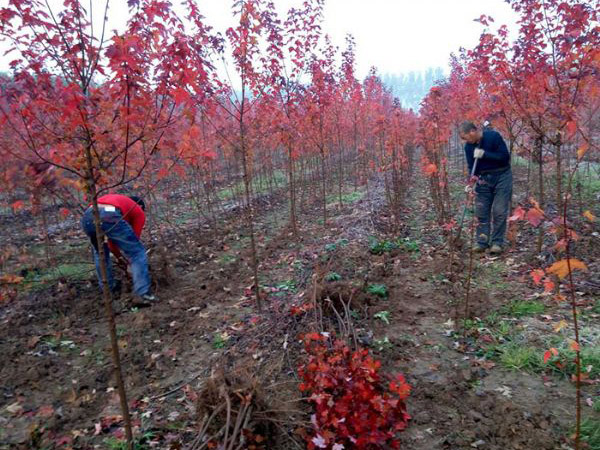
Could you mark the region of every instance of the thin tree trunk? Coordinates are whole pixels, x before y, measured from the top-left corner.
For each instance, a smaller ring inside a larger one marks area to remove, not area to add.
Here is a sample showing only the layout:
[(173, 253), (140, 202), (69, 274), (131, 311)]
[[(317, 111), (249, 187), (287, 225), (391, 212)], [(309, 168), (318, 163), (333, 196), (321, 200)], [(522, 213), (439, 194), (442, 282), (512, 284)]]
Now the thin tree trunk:
[(526, 192), (526, 198), (529, 198), (530, 194), (531, 178), (531, 168), (532, 158), (530, 157), (531, 158), (527, 158), (527, 173)]
[(44, 236), (44, 240), (45, 244), (44, 246), (45, 250), (46, 262), (47, 267), (51, 267), (51, 263), (50, 250), (51, 244), (48, 229), (47, 212), (43, 206), (43, 198), (40, 198), (39, 203), (40, 211), (42, 219), (42, 224)]
[(357, 115), (356, 110), (354, 115), (353, 130), (353, 150), (354, 154), (353, 158), (354, 166), (354, 188), (355, 192), (358, 188), (359, 180), (359, 175), (360, 171), (359, 166), (358, 143)]
[(323, 224), (324, 227), (327, 226), (327, 213), (326, 196), (327, 180), (326, 176), (325, 157), (325, 152), (323, 147), (321, 147), (320, 152), (322, 165), (321, 163), (322, 192)]
[(101, 227), (101, 222), (97, 200), (97, 193), (93, 168), (93, 162), (90, 145), (86, 145), (85, 149), (85, 153), (87, 168), (87, 182), (89, 191), (92, 201), (99, 259), (100, 270), (102, 282), (105, 311), (108, 322), (108, 327), (111, 343), (111, 350), (120, 402), (121, 410), (124, 422), (127, 445), (129, 450), (133, 450), (133, 438), (131, 421), (122, 371), (114, 313), (112, 306), (112, 297), (108, 280), (108, 274), (105, 262), (104, 245), (104, 233)]
[(557, 210), (560, 211), (562, 210), (562, 171), (562, 156), (561, 152), (562, 146), (562, 141), (560, 135), (558, 135), (556, 145), (555, 144), (556, 150), (556, 194)]
[(260, 289), (258, 273), (258, 262), (254, 228), (254, 220), (251, 196), (251, 177), (249, 171), (247, 157), (247, 153), (243, 123), (243, 119), (240, 119), (241, 152), (242, 156), (243, 175), (245, 192), (246, 214), (247, 224), (250, 236), (251, 246), (251, 253), (255, 290), (257, 307), (258, 311), (262, 311), (262, 302), (260, 296)]
[(338, 122), (337, 130), (338, 160), (338, 192), (339, 208), (341, 209), (343, 205), (342, 197), (343, 177), (343, 151), (341, 133), (340, 127)]
[(298, 237), (297, 223), (296, 204), (296, 190), (294, 176), (294, 171), (293, 150), (292, 145), (289, 141), (287, 146), (288, 154), (288, 181), (289, 185), (290, 205), (290, 224), (294, 238), (297, 239)]
[[(538, 178), (539, 202), (540, 208), (544, 209), (544, 191), (543, 168), (543, 137), (538, 137), (537, 142), (538, 167)], [(537, 253), (540, 253), (542, 249), (544, 234), (544, 229), (540, 226), (539, 228), (537, 246)]]

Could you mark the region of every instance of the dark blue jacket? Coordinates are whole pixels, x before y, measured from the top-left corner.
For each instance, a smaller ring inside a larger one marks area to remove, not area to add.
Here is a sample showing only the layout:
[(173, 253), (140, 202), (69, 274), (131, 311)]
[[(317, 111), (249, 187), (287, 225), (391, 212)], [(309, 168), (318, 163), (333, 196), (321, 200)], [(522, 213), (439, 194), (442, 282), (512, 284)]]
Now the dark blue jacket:
[(500, 171), (501, 169), (510, 167), (510, 154), (502, 137), (497, 131), (491, 130), (483, 130), (480, 142), (476, 144), (465, 143), (464, 148), (470, 174), (474, 161), (474, 149), (481, 148), (485, 152), (482, 158), (478, 161), (475, 175), (480, 175), (488, 171)]

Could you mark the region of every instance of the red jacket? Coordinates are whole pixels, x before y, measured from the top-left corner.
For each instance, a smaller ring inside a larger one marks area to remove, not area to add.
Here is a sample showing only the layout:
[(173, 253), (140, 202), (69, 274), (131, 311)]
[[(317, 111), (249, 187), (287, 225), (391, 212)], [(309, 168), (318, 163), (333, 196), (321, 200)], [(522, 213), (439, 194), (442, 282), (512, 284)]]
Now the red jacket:
[[(145, 223), (145, 213), (139, 205), (127, 196), (116, 194), (108, 194), (98, 198), (98, 203), (101, 204), (112, 205), (119, 209), (125, 221), (130, 224), (135, 234), (138, 238), (140, 237)], [(108, 244), (111, 251), (114, 255), (119, 256), (120, 253), (116, 245), (109, 240)]]

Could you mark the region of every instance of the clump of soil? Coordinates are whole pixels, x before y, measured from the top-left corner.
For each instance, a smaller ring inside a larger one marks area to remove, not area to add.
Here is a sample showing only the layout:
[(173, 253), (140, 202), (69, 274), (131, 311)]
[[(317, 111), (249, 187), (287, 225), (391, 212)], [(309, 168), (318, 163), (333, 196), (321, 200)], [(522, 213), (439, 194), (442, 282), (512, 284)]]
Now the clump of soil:
[(343, 281), (336, 281), (317, 286), (316, 298), (318, 303), (322, 308), (324, 312), (333, 314), (333, 308), (338, 311), (344, 311), (344, 304), (348, 306), (353, 310), (362, 310), (366, 307), (371, 306), (373, 302), (373, 297), (364, 292), (362, 288), (350, 283)]

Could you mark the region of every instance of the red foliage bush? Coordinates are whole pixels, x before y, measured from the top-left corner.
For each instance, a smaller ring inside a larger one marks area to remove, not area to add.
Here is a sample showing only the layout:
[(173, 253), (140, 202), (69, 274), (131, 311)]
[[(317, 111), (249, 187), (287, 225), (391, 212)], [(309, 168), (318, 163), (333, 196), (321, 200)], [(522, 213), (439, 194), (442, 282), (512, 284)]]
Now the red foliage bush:
[(300, 386), (301, 391), (310, 394), (309, 401), (313, 403), (316, 411), (311, 420), (315, 430), (306, 436), (309, 450), (318, 448), (335, 450), (350, 449), (360, 449), (371, 450), (385, 448), (399, 448), (398, 433), (404, 430), (410, 417), (406, 410), (405, 400), (409, 394), (410, 388), (402, 375), (397, 375), (386, 388), (379, 373), (381, 363), (371, 357), (366, 349), (352, 350), (342, 341), (336, 340), (329, 346), (326, 335), (311, 333), (305, 336), (305, 346), (309, 360), (298, 369), (303, 381)]

